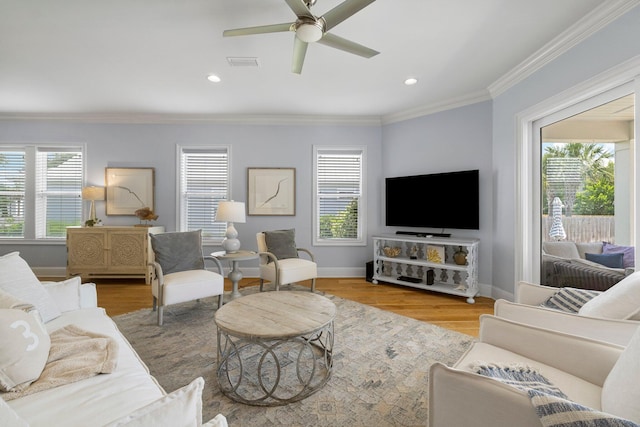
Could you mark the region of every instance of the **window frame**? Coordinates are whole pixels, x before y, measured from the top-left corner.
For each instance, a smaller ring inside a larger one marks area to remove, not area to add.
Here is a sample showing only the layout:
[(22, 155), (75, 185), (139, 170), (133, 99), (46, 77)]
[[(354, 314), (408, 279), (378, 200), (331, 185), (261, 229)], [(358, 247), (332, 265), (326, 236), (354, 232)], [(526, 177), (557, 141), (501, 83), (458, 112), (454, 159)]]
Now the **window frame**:
[[(367, 242), (367, 237), (365, 232), (367, 229), (367, 208), (366, 196), (367, 192), (366, 153), (366, 146), (356, 145), (334, 146), (313, 146), (313, 212), (312, 216), (313, 224), (313, 246), (366, 246)], [(341, 152), (345, 154), (357, 152), (360, 156), (361, 160), (360, 175), (360, 190), (358, 206), (358, 215), (357, 238), (331, 238), (329, 239), (320, 237), (320, 209), (321, 205), (320, 200), (322, 197), (319, 192), (319, 178), (318, 171), (320, 155), (323, 155)]]
[[(0, 236), (0, 242), (5, 243), (66, 243), (66, 234), (62, 236), (46, 237), (47, 226), (46, 222), (47, 218), (42, 210), (46, 203), (37, 199), (42, 196), (46, 196), (47, 190), (39, 196), (39, 189), (43, 182), (48, 181), (39, 179), (38, 170), (38, 153), (53, 152), (81, 152), (80, 180), (81, 184), (76, 196), (81, 199), (81, 189), (85, 186), (86, 168), (86, 144), (58, 143), (18, 144), (0, 144), (0, 151), (10, 151), (23, 152), (25, 160), (24, 169), (24, 224), (23, 235), (19, 237)], [(83, 219), (86, 213), (84, 203), (81, 202), (81, 207), (78, 225), (82, 225)]]
[[(177, 174), (176, 197), (176, 230), (181, 231), (188, 231), (188, 217), (186, 199), (186, 195), (183, 190), (184, 173), (183, 166), (183, 156), (189, 152), (195, 153), (212, 154), (223, 151), (226, 153), (226, 176), (226, 180), (227, 184), (225, 197), (217, 200), (230, 200), (232, 184), (231, 154), (232, 152), (230, 145), (210, 145), (202, 146), (182, 145), (178, 144), (176, 147)], [(218, 235), (210, 236), (203, 232), (202, 239), (203, 245), (220, 245), (225, 236), (226, 223), (219, 227)], [(215, 219), (216, 205), (212, 212), (212, 219)], [(211, 224), (217, 224), (213, 220)]]

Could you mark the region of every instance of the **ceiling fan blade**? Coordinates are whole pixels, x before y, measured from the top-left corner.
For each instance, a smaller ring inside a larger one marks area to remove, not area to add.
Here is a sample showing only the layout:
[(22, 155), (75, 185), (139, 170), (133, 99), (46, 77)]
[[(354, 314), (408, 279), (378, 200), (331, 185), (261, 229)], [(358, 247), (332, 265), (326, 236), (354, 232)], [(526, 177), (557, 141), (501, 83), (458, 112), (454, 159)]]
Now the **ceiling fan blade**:
[(295, 26), (292, 30), (293, 23), (283, 23), (281, 24), (277, 24), (260, 26), (232, 29), (223, 31), (223, 36), (226, 37), (235, 36), (250, 35), (270, 33), (278, 32), (295, 31)]
[(303, 0), (285, 0), (285, 1), (295, 14), (299, 17), (303, 16), (307, 16), (313, 18), (314, 16), (309, 8)]
[(294, 36), (294, 47), (292, 63), (292, 72), (297, 74), (301, 74), (302, 69), (307, 49), (308, 43), (301, 40)]
[(321, 39), (316, 42), (318, 43), (351, 53), (357, 55), (367, 58), (370, 58), (380, 53), (379, 52), (343, 38), (329, 33), (325, 33)]
[[(326, 23), (325, 32), (339, 24), (362, 9), (375, 1), (376, 0), (347, 0), (329, 11), (322, 16)], [(290, 2), (294, 0), (286, 0)]]

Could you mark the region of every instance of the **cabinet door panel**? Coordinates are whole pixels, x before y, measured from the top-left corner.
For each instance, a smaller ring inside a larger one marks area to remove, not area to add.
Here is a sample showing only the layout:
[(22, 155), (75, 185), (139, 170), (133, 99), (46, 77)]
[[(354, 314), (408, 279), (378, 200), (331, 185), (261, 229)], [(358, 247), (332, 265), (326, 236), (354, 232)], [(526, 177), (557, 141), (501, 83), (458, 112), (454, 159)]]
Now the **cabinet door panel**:
[(92, 268), (103, 269), (107, 267), (108, 263), (106, 248), (106, 233), (101, 231), (97, 232), (79, 232), (69, 233), (68, 238), (68, 263), (70, 267), (80, 266), (84, 268)]

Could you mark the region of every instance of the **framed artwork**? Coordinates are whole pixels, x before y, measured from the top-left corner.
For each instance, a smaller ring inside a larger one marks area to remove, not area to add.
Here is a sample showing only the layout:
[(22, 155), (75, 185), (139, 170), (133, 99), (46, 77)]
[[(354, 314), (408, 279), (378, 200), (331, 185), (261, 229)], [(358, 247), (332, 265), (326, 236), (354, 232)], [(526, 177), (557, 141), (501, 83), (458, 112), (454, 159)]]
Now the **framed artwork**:
[(248, 192), (247, 197), (248, 211), (248, 215), (295, 215), (295, 168), (248, 168), (247, 177)]
[(105, 168), (106, 198), (106, 215), (134, 215), (135, 211), (141, 208), (147, 207), (154, 211), (154, 168)]

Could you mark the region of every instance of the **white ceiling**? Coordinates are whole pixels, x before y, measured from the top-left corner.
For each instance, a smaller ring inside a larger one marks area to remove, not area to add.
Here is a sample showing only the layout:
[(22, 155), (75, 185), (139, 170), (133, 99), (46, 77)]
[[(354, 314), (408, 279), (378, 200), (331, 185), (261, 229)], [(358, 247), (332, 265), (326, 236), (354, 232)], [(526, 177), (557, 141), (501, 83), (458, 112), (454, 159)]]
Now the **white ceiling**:
[[(544, 54), (599, 25), (601, 19), (610, 19), (634, 1), (621, 0), (378, 0), (331, 30), (332, 33), (382, 52), (369, 60), (322, 45), (310, 45), (301, 76), (290, 72), (294, 33), (284, 33), (222, 38), (225, 29), (295, 21), (295, 16), (283, 0), (0, 0), (0, 117), (85, 115), (104, 116), (166, 116), (199, 118), (242, 115), (315, 115), (389, 118), (484, 99), (527, 72), (524, 60), (544, 58)], [(230, 67), (227, 57), (256, 57), (260, 67)], [(318, 0), (312, 10), (319, 17), (343, 0)], [(403, 80), (409, 76), (419, 78), (419, 84), (405, 87)], [(216, 84), (206, 81), (209, 73), (220, 75), (222, 81)]]

